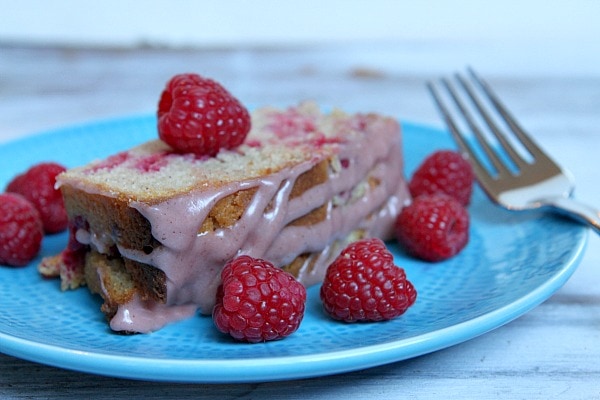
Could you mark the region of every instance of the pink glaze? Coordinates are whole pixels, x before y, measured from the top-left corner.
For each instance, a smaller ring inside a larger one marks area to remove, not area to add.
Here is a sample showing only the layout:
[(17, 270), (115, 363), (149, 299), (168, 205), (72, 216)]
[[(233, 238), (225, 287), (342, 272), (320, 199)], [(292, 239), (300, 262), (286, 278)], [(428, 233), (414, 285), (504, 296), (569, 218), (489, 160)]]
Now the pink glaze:
[[(330, 179), (295, 198), (288, 199), (297, 177), (310, 169), (325, 157), (318, 150), (312, 159), (262, 178), (227, 185), (211, 190), (193, 191), (157, 204), (131, 201), (130, 206), (136, 209), (150, 222), (153, 235), (162, 245), (149, 254), (140, 251), (119, 247), (122, 256), (161, 269), (166, 274), (167, 294), (166, 305), (134, 298), (131, 302), (119, 306), (119, 310), (110, 323), (112, 329), (140, 332), (152, 332), (171, 322), (191, 316), (198, 311), (205, 314), (211, 314), (223, 265), (233, 257), (244, 254), (267, 259), (279, 266), (288, 264), (300, 254), (318, 253), (300, 269), (298, 279), (307, 286), (320, 282), (328, 266), (341, 249), (328, 250), (336, 240), (342, 241), (355, 231), (362, 230), (366, 236), (391, 237), (394, 221), (401, 208), (410, 200), (403, 175), (402, 149), (396, 123), (390, 120), (382, 119), (372, 123), (367, 134), (360, 134), (359, 139), (342, 142), (335, 136), (324, 138), (317, 146), (336, 143), (338, 167), (330, 170)], [(237, 191), (256, 187), (257, 191), (246, 211), (233, 227), (198, 235), (200, 226), (216, 202)], [(287, 137), (292, 141), (296, 140), (290, 132), (299, 129), (314, 133), (311, 137), (316, 143), (320, 140), (310, 119), (293, 114), (276, 123), (278, 137)], [(103, 232), (94, 232), (92, 227), (90, 231), (81, 229), (77, 234), (78, 240), (103, 252), (115, 242)], [(310, 226), (288, 226), (291, 222), (324, 204), (328, 206), (326, 220)], [(364, 115), (340, 121), (338, 129), (363, 131), (367, 125)], [(363, 194), (352, 194), (369, 176), (380, 183)], [(162, 162), (159, 156), (142, 166), (151, 170)], [(307, 267), (310, 262), (314, 262), (314, 268)]]
[[(292, 261), (299, 254), (324, 251), (335, 239), (343, 239), (357, 229), (363, 229), (368, 236), (389, 237), (395, 217), (408, 198), (402, 174), (403, 167), (399, 139), (390, 147), (390, 141), (375, 135), (397, 135), (395, 129), (377, 129), (363, 141), (350, 142), (338, 155), (344, 161), (345, 168), (333, 173), (328, 181), (291, 200), (288, 197), (297, 177), (319, 161), (307, 162), (263, 178), (227, 186), (216, 191), (192, 192), (156, 205), (134, 202), (130, 204), (151, 222), (153, 236), (163, 244), (150, 254), (123, 248), (119, 249), (123, 256), (157, 267), (165, 272), (167, 279), (167, 304), (163, 306), (135, 301), (121, 306), (111, 325), (141, 332), (153, 331), (173, 319), (179, 319), (182, 308), (191, 315), (198, 309), (201, 313), (211, 314), (222, 267), (232, 257), (243, 254), (268, 259), (276, 265), (284, 265)], [(242, 188), (258, 187), (257, 192), (246, 212), (234, 227), (198, 235), (199, 227), (215, 203), (220, 199)], [(292, 221), (325, 203), (335, 195), (350, 191), (369, 174), (381, 183), (354, 203), (336, 207), (329, 202), (328, 218), (313, 226), (286, 226)], [(316, 266), (310, 272), (306, 268), (300, 271), (299, 280), (308, 286), (321, 281), (327, 266), (337, 254), (327, 257), (318, 257)], [(153, 315), (157, 318), (139, 318), (135, 321), (127, 317), (132, 315)], [(172, 306), (178, 310), (177, 317), (170, 315)], [(271, 201), (274, 206), (266, 210)]]
[[(119, 307), (117, 314), (110, 320), (110, 327), (115, 331), (142, 332), (150, 332), (155, 331), (170, 323), (188, 318), (195, 313), (197, 307), (193, 304), (173, 305), (167, 305), (155, 302), (141, 300), (136, 294), (132, 301), (125, 307)], [(143, 331), (138, 327), (144, 327)]]

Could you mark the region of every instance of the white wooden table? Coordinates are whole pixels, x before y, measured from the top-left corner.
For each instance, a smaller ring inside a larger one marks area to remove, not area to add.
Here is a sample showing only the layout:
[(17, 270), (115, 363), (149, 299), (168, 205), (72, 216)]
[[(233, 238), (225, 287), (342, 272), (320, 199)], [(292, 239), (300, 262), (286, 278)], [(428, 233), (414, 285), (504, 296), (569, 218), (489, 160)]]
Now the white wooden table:
[[(542, 47), (481, 46), (471, 43), (385, 43), (308, 48), (181, 50), (150, 49), (104, 50), (30, 48), (6, 45), (0, 46), (0, 142), (62, 125), (125, 114), (153, 112), (158, 92), (172, 74), (193, 71), (221, 80), (248, 105), (291, 104), (306, 98), (352, 110), (375, 110), (409, 120), (442, 126), (424, 86), (425, 81), (471, 64), (488, 78), (523, 123), (555, 157), (572, 170), (578, 181), (577, 197), (600, 207), (599, 169), (600, 129), (600, 57), (587, 55), (586, 50), (565, 46), (562, 59), (555, 50)], [(539, 307), (505, 326), (463, 344), (414, 359), (347, 374), (303, 380), (255, 384), (216, 385), (202, 384), (188, 385), (132, 381), (85, 374), (32, 363), (0, 353), (0, 399), (27, 398), (203, 398), (369, 399), (391, 398), (564, 399), (600, 399), (600, 239), (591, 235), (586, 252), (577, 271), (567, 284)]]

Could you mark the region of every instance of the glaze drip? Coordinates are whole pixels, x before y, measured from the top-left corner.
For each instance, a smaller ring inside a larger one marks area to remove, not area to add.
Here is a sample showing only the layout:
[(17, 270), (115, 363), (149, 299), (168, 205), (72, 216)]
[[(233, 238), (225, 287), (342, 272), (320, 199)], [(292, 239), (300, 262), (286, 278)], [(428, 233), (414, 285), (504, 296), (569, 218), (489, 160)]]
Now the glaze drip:
[[(193, 304), (187, 311), (194, 313), (196, 309), (205, 314), (211, 314), (222, 267), (229, 259), (242, 254), (267, 259), (279, 266), (287, 265), (300, 253), (323, 253), (310, 259), (310, 272), (307, 261), (298, 274), (298, 279), (307, 286), (317, 283), (321, 280), (327, 266), (341, 249), (330, 251), (332, 243), (343, 240), (357, 230), (368, 236), (389, 237), (394, 218), (408, 198), (402, 177), (402, 162), (399, 142), (391, 146), (379, 146), (364, 153), (359, 150), (364, 143), (359, 143), (339, 156), (350, 161), (345, 169), (330, 172), (331, 176), (325, 183), (314, 187), (294, 199), (288, 199), (296, 178), (320, 160), (303, 163), (266, 177), (224, 187), (211, 191), (194, 192), (154, 205), (133, 202), (131, 205), (150, 221), (153, 235), (163, 244), (150, 254), (119, 248), (123, 256), (162, 269), (167, 277), (167, 308)], [(257, 187), (254, 198), (239, 221), (232, 227), (201, 234), (196, 234), (214, 203), (239, 189)], [(165, 319), (136, 321), (126, 320), (125, 315), (146, 314), (146, 307), (153, 307), (156, 314), (156, 305), (134, 301), (121, 307), (111, 323), (113, 327), (144, 332), (158, 329)], [(379, 184), (357, 199), (334, 207), (330, 202), (334, 196), (352, 190), (366, 177), (374, 177)], [(290, 226), (289, 222), (325, 203), (329, 204), (325, 221), (309, 226)]]
[[(397, 121), (372, 114), (346, 115), (338, 110), (323, 116), (314, 105), (308, 104), (286, 111), (264, 108), (253, 115), (253, 129), (246, 143), (234, 151), (225, 151), (208, 160), (198, 160), (172, 153), (160, 141), (151, 141), (110, 160), (74, 169), (60, 179), (59, 185), (68, 185), (83, 193), (113, 199), (132, 210), (151, 227), (152, 248), (130, 246), (120, 240), (118, 234), (100, 224), (82, 228), (77, 233), (77, 240), (103, 254), (116, 249), (121, 257), (161, 270), (165, 276), (166, 298), (165, 303), (135, 296), (128, 303), (120, 304), (110, 323), (115, 331), (152, 332), (169, 323), (197, 313), (211, 314), (221, 270), (229, 259), (243, 254), (266, 259), (278, 266), (287, 268), (292, 264), (298, 280), (307, 286), (320, 282), (327, 267), (347, 244), (362, 237), (391, 238), (395, 216), (410, 199), (403, 175), (402, 145)], [(230, 224), (211, 224), (211, 229), (202, 228), (210, 213), (223, 199), (242, 191), (246, 193), (244, 204)], [(318, 171), (321, 178), (300, 185), (304, 173)]]

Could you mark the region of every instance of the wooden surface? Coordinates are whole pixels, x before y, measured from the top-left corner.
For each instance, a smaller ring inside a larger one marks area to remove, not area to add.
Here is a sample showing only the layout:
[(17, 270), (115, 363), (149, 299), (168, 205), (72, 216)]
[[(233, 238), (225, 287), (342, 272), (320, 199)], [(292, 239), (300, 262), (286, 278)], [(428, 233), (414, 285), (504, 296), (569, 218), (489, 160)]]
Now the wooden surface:
[[(438, 44), (386, 44), (313, 48), (178, 50), (154, 49), (102, 50), (35, 48), (0, 45), (0, 142), (62, 125), (127, 114), (152, 112), (165, 81), (174, 74), (191, 70), (219, 79), (248, 105), (292, 104), (305, 98), (355, 111), (373, 110), (413, 121), (442, 126), (425, 89), (425, 81), (456, 70), (470, 63), (486, 76), (523, 123), (560, 162), (570, 167), (578, 182), (576, 197), (600, 207), (600, 192), (598, 179), (600, 139), (600, 78), (598, 65), (559, 63), (552, 65), (533, 56), (512, 64), (503, 56), (530, 53), (522, 48), (500, 54), (489, 48), (479, 48), (469, 45), (452, 49)], [(600, 239), (590, 235), (587, 251), (572, 279), (544, 304), (507, 325), (468, 342), (418, 358), (353, 373), (305, 380), (255, 384), (217, 385), (189, 385), (132, 381), (92, 375), (41, 365), (0, 354), (0, 399), (49, 398), (209, 398), (230, 399), (291, 398), (314, 399), (380, 398), (575, 399), (600, 399)]]

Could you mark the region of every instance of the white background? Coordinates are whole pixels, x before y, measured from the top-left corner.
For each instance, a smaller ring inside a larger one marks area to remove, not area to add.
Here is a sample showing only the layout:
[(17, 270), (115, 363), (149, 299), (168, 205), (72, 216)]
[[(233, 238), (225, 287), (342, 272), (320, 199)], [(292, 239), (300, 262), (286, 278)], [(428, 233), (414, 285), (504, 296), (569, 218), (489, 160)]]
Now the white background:
[[(472, 63), (488, 73), (517, 71), (534, 74), (600, 75), (600, 0), (543, 0), (465, 1), (321, 0), (286, 1), (266, 0), (243, 1), (239, 0), (205, 1), (179, 0), (86, 1), (68, 0), (47, 1), (25, 0), (18, 1), (1, 0), (0, 44), (24, 44), (123, 48), (144, 46), (157, 47), (195, 47), (212, 48), (250, 46), (267, 47), (328, 45), (341, 46), (349, 42), (365, 42), (366, 51), (363, 56), (371, 57), (381, 66), (387, 64), (396, 69), (405, 64), (410, 68), (422, 68), (424, 72), (445, 71), (450, 66)], [(376, 41), (401, 43), (404, 51), (396, 57), (377, 52)], [(423, 53), (422, 47), (432, 48), (432, 44), (437, 46), (435, 52)]]
[(42, 43), (111, 46), (157, 45), (180, 46), (209, 46), (301, 44), (335, 41), (384, 39), (389, 40), (428, 40), (463, 39), (469, 41), (555, 41), (563, 43), (593, 45), (600, 37), (600, 2), (595, 0), (542, 0), (466, 1), (320, 0), (287, 1), (265, 0), (244, 1), (239, 0), (205, 1), (177, 0), (88, 1), (68, 0), (47, 1), (25, 0), (18, 1), (0, 0), (2, 19), (0, 26), (0, 40)]

